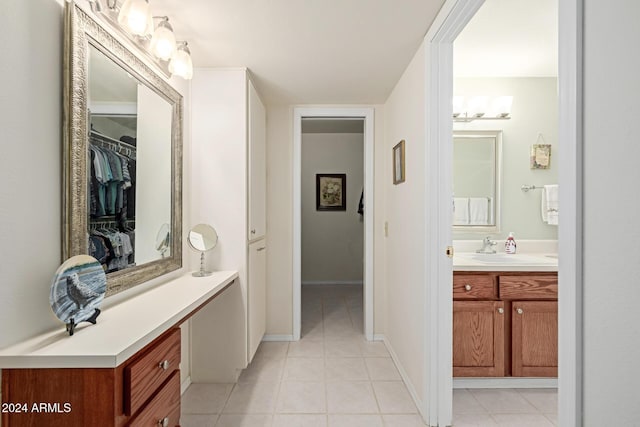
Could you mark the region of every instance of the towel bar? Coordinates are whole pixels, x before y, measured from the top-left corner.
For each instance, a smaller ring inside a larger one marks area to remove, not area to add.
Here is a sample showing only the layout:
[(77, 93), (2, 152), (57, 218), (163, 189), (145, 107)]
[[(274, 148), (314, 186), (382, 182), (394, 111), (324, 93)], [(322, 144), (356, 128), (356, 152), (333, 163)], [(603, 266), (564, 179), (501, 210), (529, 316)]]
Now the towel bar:
[(526, 184), (521, 186), (521, 190), (524, 192), (527, 192), (531, 190), (542, 189), (543, 187), (532, 185), (528, 185)]

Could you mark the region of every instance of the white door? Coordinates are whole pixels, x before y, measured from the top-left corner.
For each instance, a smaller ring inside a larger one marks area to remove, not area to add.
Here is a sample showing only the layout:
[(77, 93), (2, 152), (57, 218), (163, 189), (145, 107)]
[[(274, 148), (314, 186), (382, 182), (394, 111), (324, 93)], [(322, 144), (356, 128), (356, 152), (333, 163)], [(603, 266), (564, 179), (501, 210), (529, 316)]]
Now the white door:
[(260, 99), (251, 81), (248, 81), (248, 107), (249, 115), (248, 120), (249, 156), (249, 169), (248, 173), (249, 189), (249, 198), (248, 202), (249, 214), (248, 230), (247, 233), (249, 241), (254, 241), (264, 237), (266, 233), (266, 115), (265, 108)]
[(265, 333), (266, 324), (266, 242), (264, 239), (249, 245), (249, 263), (248, 286), (248, 361), (251, 361)]

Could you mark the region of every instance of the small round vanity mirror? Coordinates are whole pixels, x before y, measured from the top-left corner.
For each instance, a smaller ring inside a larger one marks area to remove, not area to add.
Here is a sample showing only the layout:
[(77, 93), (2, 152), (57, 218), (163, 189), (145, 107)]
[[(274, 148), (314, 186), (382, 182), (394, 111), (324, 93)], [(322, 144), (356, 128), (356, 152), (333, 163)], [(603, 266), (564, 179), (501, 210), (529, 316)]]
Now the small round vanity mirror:
[(156, 237), (156, 250), (161, 253), (163, 259), (165, 257), (166, 253), (170, 246), (170, 227), (168, 223), (164, 223), (160, 228)]
[(218, 241), (218, 237), (217, 233), (213, 227), (207, 224), (198, 224), (192, 228), (188, 235), (188, 242), (190, 247), (197, 251), (201, 251), (201, 257), (200, 270), (193, 273), (193, 276), (200, 277), (208, 276), (213, 273), (204, 269), (204, 259), (205, 253), (213, 249), (216, 245)]

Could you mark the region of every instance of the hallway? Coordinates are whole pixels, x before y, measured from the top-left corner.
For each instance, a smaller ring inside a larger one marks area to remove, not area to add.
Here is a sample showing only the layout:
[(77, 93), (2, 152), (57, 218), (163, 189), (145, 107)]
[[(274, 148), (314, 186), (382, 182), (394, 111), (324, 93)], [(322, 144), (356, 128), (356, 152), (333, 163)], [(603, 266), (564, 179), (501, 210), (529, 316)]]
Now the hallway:
[(182, 427), (214, 426), (219, 427), (419, 427), (423, 425), (411, 398), (383, 343), (364, 341), (363, 329), (362, 287), (357, 285), (343, 285), (319, 286), (302, 286), (302, 339), (298, 342), (262, 342), (251, 365), (243, 371), (237, 384), (194, 384), (184, 393), (182, 407)]

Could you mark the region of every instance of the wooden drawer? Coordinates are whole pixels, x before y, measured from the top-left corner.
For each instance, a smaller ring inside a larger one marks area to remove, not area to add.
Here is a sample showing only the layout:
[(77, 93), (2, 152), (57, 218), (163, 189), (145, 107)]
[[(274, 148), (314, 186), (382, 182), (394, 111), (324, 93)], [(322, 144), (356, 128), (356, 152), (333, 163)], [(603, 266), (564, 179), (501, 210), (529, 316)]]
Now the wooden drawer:
[(139, 415), (129, 424), (132, 427), (150, 427), (167, 426), (174, 427), (179, 425), (180, 413), (180, 370), (174, 370), (170, 378), (158, 392)]
[(174, 329), (154, 344), (144, 353), (126, 366), (124, 370), (124, 407), (126, 416), (135, 414), (156, 391), (178, 369), (181, 358), (180, 340), (181, 336), (180, 329)]
[(557, 299), (558, 291), (558, 285), (557, 274), (551, 275), (502, 276), (499, 276), (499, 290), (501, 299), (510, 299), (529, 300), (534, 299), (538, 300), (543, 299)]
[(487, 274), (485, 275), (466, 275), (454, 274), (453, 279), (453, 299), (497, 299), (497, 289), (495, 276)]

